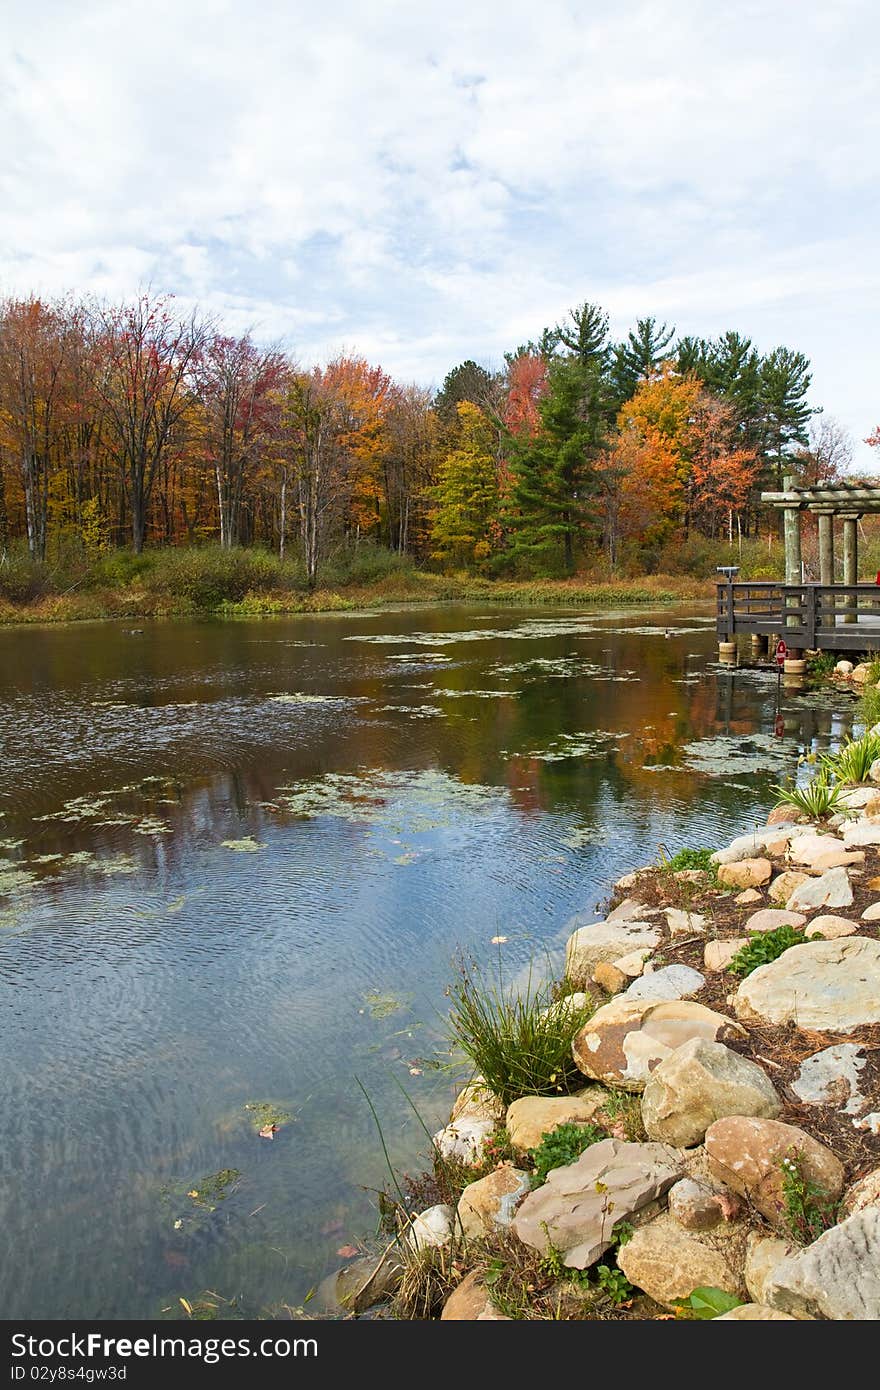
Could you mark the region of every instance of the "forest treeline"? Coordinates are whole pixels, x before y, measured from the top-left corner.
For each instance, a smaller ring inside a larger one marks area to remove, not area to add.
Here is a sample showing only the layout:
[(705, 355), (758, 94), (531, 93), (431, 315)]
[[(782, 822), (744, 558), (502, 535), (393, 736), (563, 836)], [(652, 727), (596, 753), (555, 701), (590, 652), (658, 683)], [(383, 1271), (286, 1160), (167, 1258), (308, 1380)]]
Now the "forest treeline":
[(0, 305), (0, 556), (25, 543), (34, 562), (75, 548), (88, 560), (113, 547), (177, 546), (216, 541), (223, 549), (257, 545), (297, 559), (312, 586), (335, 547), (371, 541), (432, 568), (488, 575), (563, 576), (598, 566), (632, 573), (662, 569), (664, 555), (698, 537), (749, 537), (761, 525), (760, 491), (789, 472), (814, 480), (837, 476), (852, 452), (846, 433), (807, 404), (811, 366), (802, 352), (781, 345), (762, 355), (750, 339), (729, 331), (710, 341), (683, 336), (652, 318), (641, 319), (622, 342), (611, 341), (607, 314), (588, 302), (507, 355), (500, 371), (467, 360), (451, 370), (438, 391), (395, 381), (380, 367), (349, 353), (308, 371), (276, 347), (263, 347), (250, 335), (232, 337), (199, 311), (181, 315), (170, 297), (148, 293), (118, 305), (83, 299), (8, 299)]

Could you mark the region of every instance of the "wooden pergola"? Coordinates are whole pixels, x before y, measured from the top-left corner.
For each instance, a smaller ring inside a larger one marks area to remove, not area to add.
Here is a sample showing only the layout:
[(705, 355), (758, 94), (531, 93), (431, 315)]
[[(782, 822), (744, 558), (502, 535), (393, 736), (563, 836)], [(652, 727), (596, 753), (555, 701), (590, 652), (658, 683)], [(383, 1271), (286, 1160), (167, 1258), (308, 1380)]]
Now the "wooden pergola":
[[(785, 583), (735, 582), (734, 572), (727, 572), (726, 582), (718, 584), (718, 620), (719, 654), (726, 660), (735, 659), (737, 635), (751, 634), (754, 654), (764, 649), (770, 637), (785, 637), (789, 651), (785, 669), (794, 675), (802, 672), (804, 650), (857, 651), (880, 648), (880, 586), (858, 582), (858, 523), (863, 515), (880, 512), (880, 485), (843, 482), (832, 484), (802, 485), (786, 476), (782, 491), (762, 493), (762, 501), (783, 513), (785, 556)], [(801, 515), (806, 512), (817, 516), (819, 545), (819, 583), (804, 583), (802, 566)], [(835, 522), (841, 522), (843, 582), (835, 582)]]

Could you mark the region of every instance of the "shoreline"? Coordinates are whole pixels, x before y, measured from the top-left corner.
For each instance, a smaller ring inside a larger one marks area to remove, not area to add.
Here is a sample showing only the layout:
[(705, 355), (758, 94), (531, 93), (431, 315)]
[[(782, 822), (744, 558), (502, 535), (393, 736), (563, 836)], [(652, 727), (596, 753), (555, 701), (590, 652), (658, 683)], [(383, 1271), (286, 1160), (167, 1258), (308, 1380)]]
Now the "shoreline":
[(549, 990), (545, 1014), (572, 1018), (570, 1049), (578, 1071), (562, 1086), (524, 1088), (502, 1100), (476, 1071), (432, 1141), (432, 1171), (384, 1194), (397, 1226), (378, 1258), (368, 1245), (320, 1285), (321, 1316), (472, 1320), (720, 1318), (735, 1320), (880, 1320), (880, 759), (872, 782), (840, 780), (837, 808), (818, 820), (781, 806), (718, 850), (694, 849), (629, 873), (615, 883), (604, 919), (575, 929), (567, 943), (565, 975)]

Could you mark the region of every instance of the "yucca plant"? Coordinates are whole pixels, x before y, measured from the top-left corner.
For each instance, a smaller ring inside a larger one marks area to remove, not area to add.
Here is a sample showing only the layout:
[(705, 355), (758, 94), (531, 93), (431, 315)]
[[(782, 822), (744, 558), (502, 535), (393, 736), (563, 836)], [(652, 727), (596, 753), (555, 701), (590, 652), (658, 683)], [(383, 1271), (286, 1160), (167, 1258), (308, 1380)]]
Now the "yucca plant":
[(880, 735), (867, 732), (857, 739), (852, 739), (845, 742), (836, 754), (825, 754), (821, 760), (823, 769), (827, 770), (828, 775), (841, 783), (856, 784), (868, 781), (871, 767), (876, 760), (880, 759)]
[(786, 786), (775, 786), (771, 789), (777, 794), (776, 806), (789, 806), (813, 820), (819, 820), (841, 809), (840, 797), (842, 788), (831, 780), (830, 770), (824, 765), (810, 781), (802, 785), (791, 783)]

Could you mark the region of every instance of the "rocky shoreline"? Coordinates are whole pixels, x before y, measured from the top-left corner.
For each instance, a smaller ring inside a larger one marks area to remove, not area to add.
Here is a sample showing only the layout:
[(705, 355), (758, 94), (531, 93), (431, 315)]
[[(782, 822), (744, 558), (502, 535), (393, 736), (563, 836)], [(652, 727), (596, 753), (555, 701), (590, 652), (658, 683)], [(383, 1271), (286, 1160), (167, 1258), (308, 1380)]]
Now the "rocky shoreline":
[[(321, 1286), (326, 1305), (354, 1315), (441, 1317), (446, 1320), (582, 1317), (862, 1320), (880, 1315), (880, 785), (842, 786), (835, 814), (815, 823), (778, 807), (767, 823), (714, 852), (703, 868), (646, 867), (619, 880), (604, 921), (577, 923), (567, 943), (565, 977), (550, 1008), (572, 1018), (571, 1049), (583, 1083), (574, 1094), (523, 1095), (505, 1107), (477, 1078), (457, 1097), (448, 1125), (433, 1138), (435, 1164), (458, 1179), (433, 1193), (445, 1199), (418, 1206), (429, 1186), (396, 1211), (396, 1228), (381, 1255), (363, 1254)], [(549, 1136), (576, 1136), (582, 1126), (586, 1148), (536, 1181), (535, 1156)], [(402, 1296), (401, 1288), (424, 1292), (422, 1303)]]

